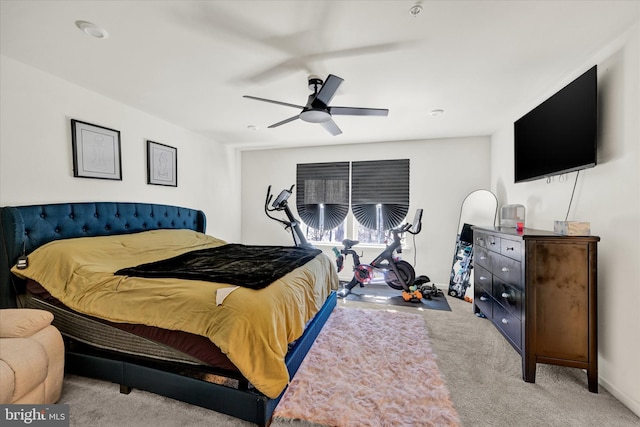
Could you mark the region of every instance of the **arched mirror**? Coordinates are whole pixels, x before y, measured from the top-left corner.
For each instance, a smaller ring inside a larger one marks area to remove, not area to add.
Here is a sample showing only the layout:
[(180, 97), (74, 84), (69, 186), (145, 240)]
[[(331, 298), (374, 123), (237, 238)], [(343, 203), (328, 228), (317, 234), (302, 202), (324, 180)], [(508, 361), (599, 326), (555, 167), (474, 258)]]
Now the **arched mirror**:
[(496, 222), (498, 202), (496, 196), (490, 190), (476, 190), (467, 195), (463, 201), (461, 207), (458, 228), (458, 235), (462, 232), (464, 224), (468, 224), (482, 226), (493, 226)]
[(496, 195), (488, 190), (480, 189), (472, 192), (466, 196), (462, 202), (461, 206), (451, 273), (449, 288), (449, 295), (472, 302), (473, 296), (473, 290), (472, 286), (473, 280), (472, 262), (473, 254), (473, 235), (471, 227), (475, 225), (484, 226), (494, 226), (496, 221), (498, 204)]

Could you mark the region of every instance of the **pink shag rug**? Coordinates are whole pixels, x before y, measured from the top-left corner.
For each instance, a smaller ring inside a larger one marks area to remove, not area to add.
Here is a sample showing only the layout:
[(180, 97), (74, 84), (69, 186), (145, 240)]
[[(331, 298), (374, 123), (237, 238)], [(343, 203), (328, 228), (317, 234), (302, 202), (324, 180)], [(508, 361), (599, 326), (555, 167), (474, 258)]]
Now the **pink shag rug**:
[(273, 424), (337, 426), (341, 427), (386, 426), (459, 426), (460, 422), (449, 396), (448, 390), (435, 363), (435, 357), (431, 350), (424, 319), (420, 315), (392, 311), (336, 307), (287, 389), (273, 415)]

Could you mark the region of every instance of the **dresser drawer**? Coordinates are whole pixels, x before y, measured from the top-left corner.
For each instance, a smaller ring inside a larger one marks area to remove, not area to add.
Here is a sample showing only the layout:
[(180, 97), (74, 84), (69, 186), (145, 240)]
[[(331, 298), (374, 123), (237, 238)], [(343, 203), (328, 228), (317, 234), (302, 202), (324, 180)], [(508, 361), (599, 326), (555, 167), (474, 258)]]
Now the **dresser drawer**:
[(474, 250), (473, 261), (474, 259), (474, 266), (481, 266), (490, 271), (492, 268), (490, 256), (489, 252), (486, 248), (482, 247), (475, 247)]
[(516, 286), (521, 289), (522, 289), (521, 263), (505, 256), (497, 255), (491, 258), (493, 259), (492, 267), (492, 271), (494, 275), (499, 277), (506, 283)]
[(508, 311), (519, 319), (522, 319), (523, 292), (519, 289), (502, 281), (497, 277), (493, 280), (492, 293), (496, 301), (504, 307)]
[(483, 288), (487, 293), (492, 294), (492, 285), (493, 279), (492, 275), (489, 271), (484, 268), (480, 266), (474, 266), (474, 286), (479, 286)]
[(501, 239), (500, 246), (500, 253), (505, 256), (520, 261), (521, 259), (521, 249), (522, 241), (518, 240), (518, 241), (515, 240)]
[(481, 248), (487, 248), (488, 246), (488, 235), (481, 233), (475, 232), (474, 235), (474, 247), (476, 248), (480, 247)]
[(490, 293), (485, 290), (480, 286), (474, 286), (474, 303), (481, 312), (489, 319), (491, 319), (493, 315), (492, 308), (494, 304), (493, 300)]
[(501, 242), (501, 238), (497, 237), (493, 235), (487, 235), (486, 238), (487, 248), (492, 251), (499, 253), (500, 252)]
[(477, 247), (486, 248), (492, 251), (499, 253), (500, 251), (500, 238), (490, 234), (486, 234), (481, 232), (474, 232), (474, 247), (477, 248)]
[(498, 327), (517, 349), (520, 352), (522, 348), (521, 341), (521, 321), (510, 313), (503, 307), (496, 302), (493, 306), (493, 322)]

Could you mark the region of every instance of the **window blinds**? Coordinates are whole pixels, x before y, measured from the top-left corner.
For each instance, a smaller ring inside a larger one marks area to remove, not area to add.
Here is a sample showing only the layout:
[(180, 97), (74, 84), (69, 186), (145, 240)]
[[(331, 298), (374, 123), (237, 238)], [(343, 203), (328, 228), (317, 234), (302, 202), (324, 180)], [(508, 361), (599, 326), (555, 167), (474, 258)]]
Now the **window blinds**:
[(297, 164), (296, 203), (298, 213), (302, 221), (311, 228), (329, 230), (338, 227), (346, 218), (349, 208), (349, 162), (333, 162), (329, 163)]
[[(409, 206), (409, 159), (361, 161), (351, 163), (351, 174), (349, 162), (339, 162), (304, 164), (297, 165), (296, 202), (298, 213), (302, 221), (310, 227), (317, 229), (333, 229), (343, 222), (349, 210), (349, 195), (351, 199), (351, 208), (357, 221), (366, 228), (388, 230), (398, 226), (406, 217)], [(351, 178), (351, 188), (348, 187)]]
[[(383, 230), (388, 230), (400, 225), (406, 216), (409, 208), (409, 159), (400, 159), (396, 160), (364, 161), (352, 162), (351, 185), (351, 206), (354, 216), (359, 223), (368, 228), (377, 229), (379, 225)], [(377, 213), (377, 205), (380, 205), (382, 224), (378, 224)]]

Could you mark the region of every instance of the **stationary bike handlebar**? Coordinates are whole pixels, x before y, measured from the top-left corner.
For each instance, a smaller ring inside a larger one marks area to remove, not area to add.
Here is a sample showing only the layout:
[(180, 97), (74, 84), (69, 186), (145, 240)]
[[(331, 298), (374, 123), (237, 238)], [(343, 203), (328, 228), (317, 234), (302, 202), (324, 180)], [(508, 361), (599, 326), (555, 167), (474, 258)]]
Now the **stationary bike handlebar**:
[[(294, 186), (293, 184), (288, 190), (286, 189), (282, 190), (271, 205), (271, 209), (269, 206), (273, 197), (271, 193), (271, 185), (269, 185), (267, 191), (264, 209), (267, 216), (272, 219), (284, 225), (286, 229), (291, 229), (293, 239), (296, 246), (308, 246), (309, 244), (300, 228), (300, 222), (294, 216), (288, 206), (287, 200), (292, 194)], [(284, 211), (288, 221), (275, 217), (269, 213), (276, 211)]]

